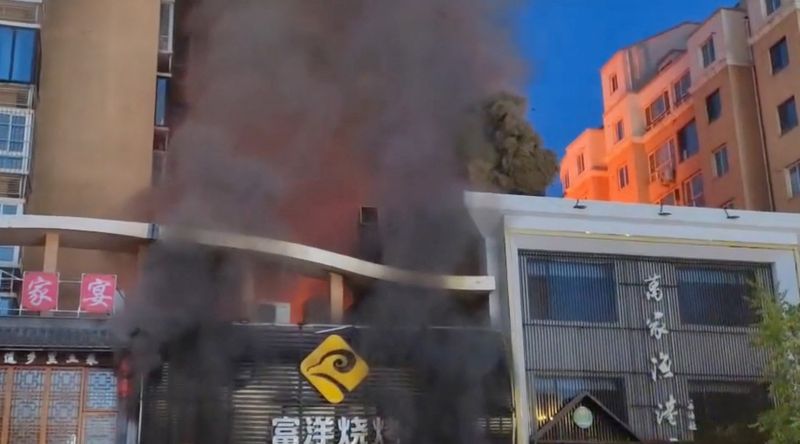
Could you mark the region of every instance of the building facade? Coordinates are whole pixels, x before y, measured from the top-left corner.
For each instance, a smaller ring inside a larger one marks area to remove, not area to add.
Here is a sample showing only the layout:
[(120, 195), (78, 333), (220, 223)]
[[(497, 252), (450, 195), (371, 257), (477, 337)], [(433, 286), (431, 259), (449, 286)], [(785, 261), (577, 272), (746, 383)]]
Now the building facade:
[(654, 206), (587, 202), (580, 208), (565, 200), (470, 193), (466, 201), (485, 238), (488, 269), (498, 277), (498, 290), (493, 296), (493, 321), (509, 334), (512, 353), (517, 432), (522, 441), (594, 443), (627, 442), (763, 443), (766, 439), (750, 426), (771, 403), (762, 377), (765, 355), (752, 345), (756, 317), (750, 302), (756, 284), (770, 291), (784, 291), (789, 302), (798, 303), (798, 219), (795, 215), (737, 211), (733, 218), (720, 209), (675, 208), (668, 215)]
[[(702, 23), (684, 23), (617, 52), (601, 69), (604, 110), (601, 143), (588, 143), (583, 134), (568, 146), (561, 164), (561, 178), (566, 198), (762, 210), (793, 211), (792, 173), (797, 154), (796, 107), (793, 98), (800, 88), (800, 77), (791, 74), (797, 67), (789, 60), (796, 54), (797, 2), (784, 0), (751, 0), (733, 7), (720, 9)], [(581, 158), (599, 159), (591, 173), (583, 174)]]

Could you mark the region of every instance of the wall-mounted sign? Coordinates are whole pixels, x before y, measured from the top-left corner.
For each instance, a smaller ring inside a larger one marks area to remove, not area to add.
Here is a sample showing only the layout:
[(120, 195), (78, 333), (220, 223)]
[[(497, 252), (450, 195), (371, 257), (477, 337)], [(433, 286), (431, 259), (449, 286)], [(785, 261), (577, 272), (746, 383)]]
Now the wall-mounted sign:
[(304, 359), (300, 365), (300, 371), (303, 375), (330, 404), (338, 404), (343, 401), (346, 393), (354, 390), (368, 376), (369, 368), (365, 361), (355, 353), (343, 338), (337, 335), (330, 335), (316, 349)]
[(593, 414), (590, 409), (584, 406), (580, 406), (574, 410), (573, 415), (573, 420), (576, 426), (582, 429), (589, 429), (593, 424), (594, 419)]
[(102, 274), (83, 274), (82, 277), (80, 291), (80, 310), (84, 312), (91, 313), (107, 314), (112, 312), (114, 307), (114, 296), (116, 291), (117, 279), (116, 275)]
[(41, 272), (24, 272), (21, 293), (21, 306), (23, 310), (38, 312), (46, 312), (57, 309), (58, 305), (59, 283), (59, 277), (58, 273)]
[(62, 366), (102, 366), (106, 367), (112, 365), (111, 358), (109, 354), (81, 353), (32, 350), (31, 351), (11, 350), (9, 351), (0, 351), (3, 359), (2, 364), (7, 365), (30, 366), (51, 366), (55, 365)]
[(281, 417), (272, 419), (272, 444), (333, 444), (337, 443), (358, 444), (386, 444), (398, 442), (399, 424), (395, 421), (389, 420), (385, 421), (379, 417), (370, 419), (361, 417), (309, 416), (304, 418), (296, 417)]

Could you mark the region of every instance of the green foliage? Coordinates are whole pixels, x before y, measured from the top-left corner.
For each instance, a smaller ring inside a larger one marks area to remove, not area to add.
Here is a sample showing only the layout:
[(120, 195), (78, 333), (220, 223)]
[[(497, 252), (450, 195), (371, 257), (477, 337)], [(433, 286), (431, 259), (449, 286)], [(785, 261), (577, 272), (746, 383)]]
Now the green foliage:
[(797, 359), (800, 355), (800, 308), (786, 302), (784, 295), (776, 295), (769, 291), (760, 289), (753, 301), (761, 316), (756, 343), (764, 349), (768, 356), (766, 376), (770, 386), (770, 393), (774, 402), (774, 407), (759, 418), (759, 428), (769, 435), (769, 444), (800, 444), (800, 364)]
[(467, 165), (467, 171), (471, 182), (476, 188), (487, 191), (496, 191), (519, 194), (541, 195), (556, 176), (558, 165), (555, 153), (543, 147), (541, 140), (525, 117), (527, 106), (524, 98), (508, 93), (501, 93), (492, 97), (471, 113), (469, 123), (459, 146)]

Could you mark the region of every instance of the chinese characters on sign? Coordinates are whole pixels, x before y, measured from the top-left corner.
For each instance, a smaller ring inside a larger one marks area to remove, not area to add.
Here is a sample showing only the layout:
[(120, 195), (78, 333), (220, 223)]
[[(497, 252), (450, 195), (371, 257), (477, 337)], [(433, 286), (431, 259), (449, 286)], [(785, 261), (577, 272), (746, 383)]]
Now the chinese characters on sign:
[(58, 287), (59, 277), (58, 273), (40, 272), (24, 272), (21, 292), (21, 306), (23, 310), (39, 312), (47, 312), (58, 308)]
[(657, 423), (660, 425), (665, 421), (672, 426), (677, 426), (676, 418), (677, 414), (676, 407), (677, 402), (674, 397), (670, 395), (668, 400), (664, 403), (659, 403), (656, 411), (656, 415)]
[(656, 274), (646, 278), (644, 282), (648, 284), (648, 289), (646, 295), (648, 301), (653, 300), (657, 302), (661, 302), (663, 297), (663, 292), (660, 287), (660, 282), (661, 276)]
[(660, 379), (672, 378), (674, 375), (671, 370), (672, 362), (670, 357), (667, 353), (661, 352), (658, 357), (651, 357), (652, 368), (651, 371), (651, 377), (654, 382)]
[(79, 353), (73, 353), (43, 352), (31, 351), (27, 352), (15, 351), (8, 351), (3, 353), (3, 364), (14, 365), (44, 365), (48, 366), (53, 365), (79, 365), (96, 366), (100, 363), (95, 353), (88, 353), (79, 357)]
[(116, 290), (116, 283), (117, 279), (116, 275), (94, 274), (84, 274), (81, 281), (80, 296), (81, 301), (80, 306), (80, 310), (84, 312), (106, 314), (112, 312), (114, 307), (114, 297)]
[(342, 417), (336, 418), (332, 416), (313, 416), (304, 418), (292, 417), (282, 417), (272, 419), (272, 444), (387, 444), (391, 442), (397, 442), (395, 432), (399, 430), (396, 423), (392, 421), (385, 421), (380, 418), (369, 419), (362, 417)]
[(657, 340), (661, 340), (662, 336), (668, 334), (669, 332), (664, 321), (664, 314), (661, 312), (655, 311), (652, 318), (648, 318), (646, 322), (650, 332), (650, 336), (655, 338)]

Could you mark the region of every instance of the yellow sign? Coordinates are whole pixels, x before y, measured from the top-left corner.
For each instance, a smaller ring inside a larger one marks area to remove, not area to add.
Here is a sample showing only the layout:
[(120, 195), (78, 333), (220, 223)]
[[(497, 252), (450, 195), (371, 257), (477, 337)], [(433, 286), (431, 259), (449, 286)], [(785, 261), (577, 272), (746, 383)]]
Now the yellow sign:
[(332, 404), (338, 404), (343, 401), (346, 393), (354, 390), (367, 376), (369, 372), (369, 368), (365, 361), (355, 353), (343, 338), (337, 335), (332, 335), (327, 338), (310, 354), (300, 363), (300, 371), (325, 399)]

